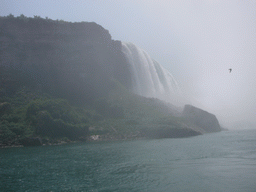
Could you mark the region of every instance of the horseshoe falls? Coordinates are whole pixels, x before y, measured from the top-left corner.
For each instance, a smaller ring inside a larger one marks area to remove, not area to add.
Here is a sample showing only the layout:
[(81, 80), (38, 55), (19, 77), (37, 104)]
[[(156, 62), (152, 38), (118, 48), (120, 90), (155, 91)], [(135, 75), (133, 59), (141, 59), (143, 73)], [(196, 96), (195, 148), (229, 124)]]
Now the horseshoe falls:
[(142, 49), (131, 43), (122, 42), (122, 50), (126, 57), (130, 65), (130, 69), (132, 74), (132, 86), (133, 92), (139, 95), (147, 97), (152, 97), (167, 101), (172, 103), (177, 104), (181, 103), (181, 92), (179, 87), (176, 81), (170, 72), (164, 68), (158, 62), (151, 58), (147, 52)]

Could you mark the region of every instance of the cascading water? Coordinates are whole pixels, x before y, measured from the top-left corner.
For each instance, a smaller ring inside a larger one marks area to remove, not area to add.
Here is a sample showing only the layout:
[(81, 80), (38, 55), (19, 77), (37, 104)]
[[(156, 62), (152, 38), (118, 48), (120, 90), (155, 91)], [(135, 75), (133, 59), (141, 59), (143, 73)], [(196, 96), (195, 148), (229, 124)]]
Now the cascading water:
[(126, 56), (130, 64), (132, 74), (133, 74), (132, 80), (133, 86), (133, 92), (139, 95), (147, 97), (152, 97), (168, 101), (174, 102), (178, 102), (178, 97), (181, 96), (179, 87), (177, 83), (170, 72), (165, 69), (156, 61), (151, 58), (148, 53), (131, 43), (126, 43), (122, 42), (122, 51)]

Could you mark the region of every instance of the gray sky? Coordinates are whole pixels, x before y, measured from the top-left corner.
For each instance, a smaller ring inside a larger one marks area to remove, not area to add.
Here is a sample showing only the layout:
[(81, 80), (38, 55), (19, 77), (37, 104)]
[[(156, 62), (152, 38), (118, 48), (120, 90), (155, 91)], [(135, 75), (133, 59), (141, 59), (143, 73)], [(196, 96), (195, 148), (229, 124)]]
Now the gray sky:
[[(251, 0), (149, 0), (30, 0), (0, 0), (0, 15), (5, 16), (11, 13), (16, 16), (23, 14), (29, 17), (36, 15), (53, 19), (61, 19), (74, 22), (85, 21), (93, 21), (107, 29), (115, 40), (131, 42), (146, 50), (151, 56), (171, 72), (178, 82), (190, 104), (194, 105), (215, 114), (222, 124), (227, 125), (234, 121), (247, 120), (256, 122), (256, 28), (256, 1)], [(229, 74), (229, 67), (233, 69)]]

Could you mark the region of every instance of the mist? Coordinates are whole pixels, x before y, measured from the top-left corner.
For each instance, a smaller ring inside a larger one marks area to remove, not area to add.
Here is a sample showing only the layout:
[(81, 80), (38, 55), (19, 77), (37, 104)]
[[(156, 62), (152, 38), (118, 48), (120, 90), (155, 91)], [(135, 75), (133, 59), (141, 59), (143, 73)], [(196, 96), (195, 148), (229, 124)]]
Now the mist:
[[(1, 16), (5, 16), (9, 14), (16, 16), (23, 14), (28, 17), (38, 16), (74, 22), (84, 21), (95, 22), (101, 25), (111, 33), (113, 39), (133, 43), (147, 51), (151, 57), (157, 61), (172, 73), (179, 85), (187, 102), (210, 112), (216, 115), (222, 125), (227, 126), (232, 130), (232, 125), (235, 121), (256, 123), (255, 117), (256, 111), (256, 88), (255, 84), (256, 80), (256, 38), (256, 1), (234, 1), (230, 0), (224, 1), (202, 0), (192, 1), (160, 1), (153, 0), (149, 1), (141, 0), (132, 1), (128, 0), (118, 1), (107, 0), (97, 1), (70, 1), (72, 0), (52, 1), (48, 0), (42, 1), (30, 1), (22, 0), (18, 1), (10, 0), (0, 0), (1, 5), (0, 10)], [(228, 68), (232, 68), (231, 74)]]

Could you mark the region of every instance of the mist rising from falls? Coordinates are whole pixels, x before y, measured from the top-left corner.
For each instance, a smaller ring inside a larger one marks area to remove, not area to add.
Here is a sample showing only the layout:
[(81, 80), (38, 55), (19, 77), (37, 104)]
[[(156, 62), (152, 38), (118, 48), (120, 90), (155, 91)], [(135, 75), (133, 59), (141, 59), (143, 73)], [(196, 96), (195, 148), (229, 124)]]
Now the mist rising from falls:
[(122, 42), (122, 51), (126, 56), (130, 64), (130, 68), (132, 75), (133, 92), (139, 95), (147, 97), (152, 97), (171, 102), (171, 103), (176, 104), (181, 104), (181, 94), (180, 89), (177, 83), (170, 72), (165, 69), (156, 61), (151, 58), (148, 53), (143, 50), (135, 45), (131, 43), (126, 43)]

